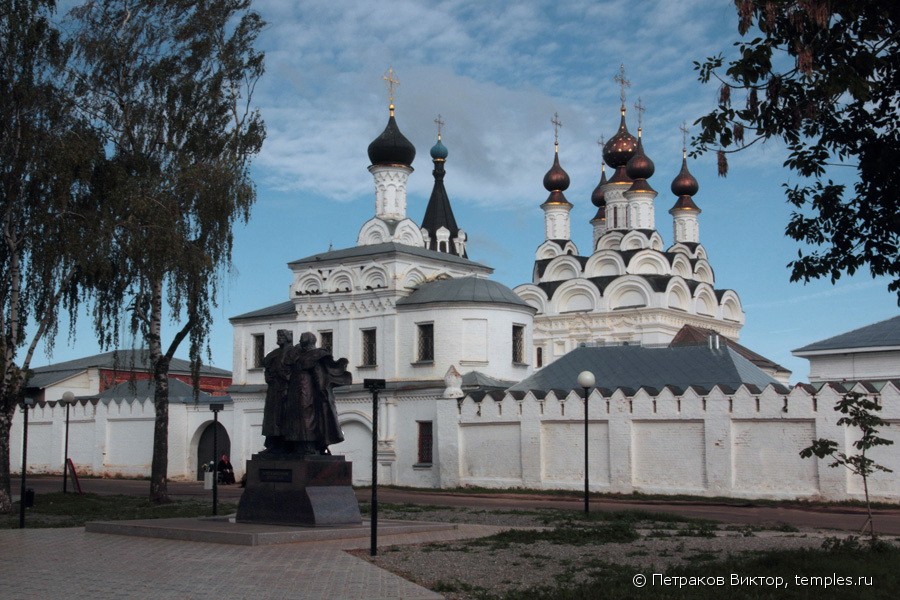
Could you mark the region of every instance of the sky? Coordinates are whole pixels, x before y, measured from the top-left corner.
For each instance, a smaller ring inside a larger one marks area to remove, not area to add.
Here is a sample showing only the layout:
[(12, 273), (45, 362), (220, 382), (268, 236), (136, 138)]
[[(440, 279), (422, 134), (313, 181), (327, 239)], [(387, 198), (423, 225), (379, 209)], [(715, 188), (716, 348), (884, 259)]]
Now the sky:
[[(469, 1), (267, 0), (254, 3), (267, 24), (257, 44), (266, 54), (266, 71), (253, 97), (266, 123), (268, 137), (252, 168), (258, 196), (249, 223), (236, 226), (232, 269), (225, 277), (211, 338), (212, 365), (232, 368), (232, 328), (227, 318), (287, 300), (291, 275), (287, 262), (327, 250), (354, 246), (360, 226), (374, 215), (374, 191), (366, 149), (387, 123), (388, 90), (382, 76), (391, 66), (400, 82), (395, 92), (396, 118), (401, 131), (418, 149), (408, 187), (408, 217), (420, 223), (433, 183), (429, 150), (436, 140), (436, 116), (443, 119), (443, 142), (449, 151), (445, 184), (459, 225), (467, 232), (469, 258), (495, 268), (492, 278), (510, 287), (530, 282), (535, 250), (543, 241), (542, 180), (553, 161), (553, 114), (559, 114), (560, 161), (573, 182), (565, 194), (571, 203), (572, 238), (583, 254), (590, 253), (593, 207), (589, 198), (599, 179), (601, 154), (597, 139), (614, 135), (619, 123), (620, 86), (613, 79), (622, 63), (631, 86), (626, 89), (629, 129), (636, 134), (638, 98), (643, 105), (644, 147), (657, 169), (649, 183), (657, 190), (656, 225), (667, 246), (672, 240), (670, 183), (681, 167), (682, 123), (690, 124), (713, 108), (718, 88), (698, 82), (693, 63), (724, 51), (728, 55), (739, 38), (734, 3), (727, 0)], [(747, 317), (739, 342), (793, 371), (792, 382), (808, 377), (808, 361), (791, 356), (792, 349), (899, 314), (895, 295), (887, 291), (887, 282), (864, 273), (831, 282), (790, 283), (787, 263), (797, 256), (798, 244), (783, 235), (790, 213), (781, 185), (799, 183), (783, 165), (787, 153), (781, 143), (769, 142), (731, 156), (728, 177), (718, 178), (713, 153), (688, 162), (699, 183), (700, 237), (716, 275), (716, 288), (737, 291)], [(40, 347), (33, 367), (100, 352), (85, 318), (71, 341), (62, 326), (51, 357)]]

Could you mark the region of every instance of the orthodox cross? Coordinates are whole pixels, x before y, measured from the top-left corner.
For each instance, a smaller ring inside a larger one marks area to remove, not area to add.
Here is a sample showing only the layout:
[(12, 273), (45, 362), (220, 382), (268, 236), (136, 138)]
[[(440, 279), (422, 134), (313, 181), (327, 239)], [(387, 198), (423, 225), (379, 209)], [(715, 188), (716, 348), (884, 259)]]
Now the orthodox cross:
[(638, 129), (640, 133), (642, 126), (642, 120), (643, 114), (646, 108), (642, 103), (643, 102), (639, 96), (637, 103), (634, 104), (634, 108), (635, 108), (638, 114)]
[(441, 132), (442, 128), (445, 123), (442, 119), (442, 115), (441, 117), (440, 113), (434, 121), (436, 123), (437, 127), (437, 135), (439, 141), (441, 138)]
[(680, 129), (682, 133), (683, 143), (683, 154), (686, 154), (686, 142), (689, 131), (686, 124), (686, 121), (683, 121), (682, 126), (678, 129)]
[(551, 120), (551, 122), (554, 126), (554, 131), (555, 145), (558, 146), (558, 133), (559, 129), (562, 125), (562, 123), (559, 119), (558, 115), (555, 111), (554, 116)]
[(631, 82), (625, 78), (625, 68), (623, 62), (620, 66), (619, 73), (612, 79), (621, 85), (620, 97), (623, 110), (625, 106), (625, 92), (626, 88), (631, 86)]
[(386, 71), (382, 78), (386, 83), (388, 87), (389, 95), (389, 102), (392, 106), (394, 102), (394, 95), (395, 87), (399, 86), (400, 82), (396, 77), (395, 73), (391, 67), (389, 67), (388, 71)]
[(601, 133), (601, 136), (598, 138), (597, 143), (601, 150), (601, 168), (605, 170), (605, 164), (603, 158), (603, 150), (605, 143), (604, 137)]

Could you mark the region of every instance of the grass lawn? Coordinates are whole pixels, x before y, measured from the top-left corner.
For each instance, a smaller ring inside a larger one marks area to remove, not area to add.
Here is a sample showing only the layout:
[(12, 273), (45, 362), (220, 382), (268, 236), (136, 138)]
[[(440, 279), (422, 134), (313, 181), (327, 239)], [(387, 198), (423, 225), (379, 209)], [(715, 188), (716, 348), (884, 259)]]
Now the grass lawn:
[[(152, 504), (147, 498), (118, 495), (114, 496), (57, 492), (38, 495), (34, 507), (26, 509), (25, 528), (68, 527), (81, 527), (88, 521), (190, 517), (211, 516), (213, 511), (211, 501), (181, 500), (162, 505)], [(0, 516), (0, 528), (19, 528), (19, 505), (15, 502), (12, 513)], [(219, 502), (219, 515), (226, 515), (236, 511), (237, 505), (229, 502)]]
[[(704, 599), (804, 599), (817, 598), (840, 599), (894, 599), (900, 589), (900, 548), (895, 547), (874, 551), (863, 549), (773, 551), (733, 556), (713, 562), (670, 568), (655, 576), (652, 568), (642, 570), (614, 565), (592, 565), (593, 575), (589, 581), (576, 585), (558, 585), (540, 586), (499, 595), (474, 595), (478, 598), (502, 600), (649, 599), (678, 598)], [(635, 578), (644, 577), (642, 587), (636, 587)]]
[(455, 600), (551, 600), (696, 598), (701, 599), (742, 599), (897, 598), (900, 587), (900, 545), (884, 542), (873, 551), (865, 540), (782, 525), (729, 525), (663, 513), (623, 511), (588, 514), (567, 510), (489, 510), (461, 507), (421, 507), (396, 504), (384, 506), (385, 517), (490, 524), (504, 524), (518, 527), (486, 537), (428, 544), (417, 547), (390, 547), (371, 561)]

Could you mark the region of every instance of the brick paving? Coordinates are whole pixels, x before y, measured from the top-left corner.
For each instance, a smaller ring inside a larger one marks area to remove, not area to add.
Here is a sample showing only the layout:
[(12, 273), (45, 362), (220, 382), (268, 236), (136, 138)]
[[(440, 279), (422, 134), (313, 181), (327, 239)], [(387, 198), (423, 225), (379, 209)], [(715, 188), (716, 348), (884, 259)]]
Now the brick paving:
[[(125, 599), (212, 599), (251, 598), (255, 600), (298, 599), (400, 600), (437, 599), (443, 597), (342, 551), (346, 549), (370, 547), (368, 538), (251, 547), (88, 533), (79, 528), (0, 530), (0, 556), (16, 558), (0, 561), (0, 599), (45, 600), (60, 598)], [(500, 528), (485, 526), (462, 526), (454, 530), (399, 535), (380, 542), (379, 546), (457, 539), (493, 534)]]

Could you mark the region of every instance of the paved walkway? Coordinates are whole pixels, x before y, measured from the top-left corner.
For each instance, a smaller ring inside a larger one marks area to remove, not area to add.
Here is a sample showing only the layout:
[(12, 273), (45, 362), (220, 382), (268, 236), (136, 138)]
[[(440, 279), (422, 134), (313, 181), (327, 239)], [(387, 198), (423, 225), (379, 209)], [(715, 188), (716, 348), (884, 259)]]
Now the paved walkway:
[[(343, 550), (368, 548), (368, 538), (251, 547), (89, 533), (81, 529), (0, 530), (0, 555), (11, 559), (0, 561), (0, 599), (124, 598), (221, 599), (241, 598), (266, 599), (367, 600), (434, 599), (443, 597), (379, 568)], [(798, 526), (858, 530), (865, 518), (861, 509), (843, 507), (741, 506), (706, 503), (634, 502), (604, 499), (591, 502), (592, 511), (633, 509), (671, 512), (737, 523), (788, 523)], [(379, 499), (384, 502), (466, 506), (490, 508), (524, 508), (549, 507), (581, 510), (581, 501), (575, 496), (562, 498), (543, 494), (457, 494), (380, 488)], [(459, 529), (379, 537), (380, 546), (477, 537), (494, 533), (499, 528), (462, 525)], [(83, 491), (104, 494), (146, 495), (148, 481), (83, 479)], [(172, 496), (210, 498), (212, 494), (196, 482), (170, 482), (169, 491)], [(900, 509), (879, 509), (877, 523), (881, 533), (900, 534)], [(39, 494), (62, 490), (60, 477), (32, 477), (27, 484)], [(218, 497), (235, 502), (242, 490), (236, 486), (223, 486)], [(360, 489), (357, 496), (367, 500), (370, 492)]]
[[(59, 598), (218, 600), (239, 599), (359, 600), (440, 599), (441, 595), (396, 576), (344, 551), (350, 549), (369, 550), (369, 538), (274, 545), (253, 547), (89, 533), (80, 528), (0, 530), (0, 555), (7, 558), (0, 562), (0, 599), (50, 600)], [(485, 526), (461, 526), (456, 529), (379, 538), (379, 549), (391, 545), (470, 538), (493, 534), (501, 528)]]

